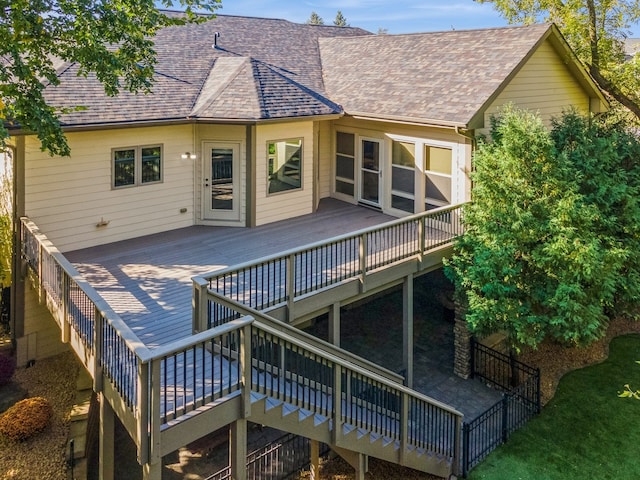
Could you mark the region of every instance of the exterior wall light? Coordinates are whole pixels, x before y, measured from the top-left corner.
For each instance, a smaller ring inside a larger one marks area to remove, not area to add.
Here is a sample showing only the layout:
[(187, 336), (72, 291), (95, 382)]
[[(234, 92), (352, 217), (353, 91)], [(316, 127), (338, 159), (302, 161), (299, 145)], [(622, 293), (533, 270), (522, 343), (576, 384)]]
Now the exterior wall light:
[(195, 153), (185, 152), (186, 153), (181, 154), (181, 158), (184, 160), (190, 159), (191, 160), (195, 160), (197, 157)]

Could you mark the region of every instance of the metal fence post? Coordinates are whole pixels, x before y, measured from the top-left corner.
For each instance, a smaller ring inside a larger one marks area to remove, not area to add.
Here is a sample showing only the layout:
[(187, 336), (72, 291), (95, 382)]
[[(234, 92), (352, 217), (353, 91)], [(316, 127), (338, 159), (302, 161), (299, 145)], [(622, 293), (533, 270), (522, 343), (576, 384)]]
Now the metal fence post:
[(502, 397), (502, 443), (506, 443), (508, 439), (508, 394), (503, 394)]
[(469, 471), (469, 461), (470, 429), (470, 424), (465, 422), (462, 428), (463, 437), (462, 442), (462, 477), (465, 479)]

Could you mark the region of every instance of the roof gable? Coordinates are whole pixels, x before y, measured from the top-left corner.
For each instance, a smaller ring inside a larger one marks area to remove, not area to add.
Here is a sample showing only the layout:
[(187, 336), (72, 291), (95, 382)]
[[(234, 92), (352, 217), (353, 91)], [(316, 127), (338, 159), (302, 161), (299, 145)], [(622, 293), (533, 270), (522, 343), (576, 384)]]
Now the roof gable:
[(382, 35), (355, 39), (343, 38), (321, 39), (320, 44), (327, 93), (335, 101), (341, 104), (347, 114), (365, 117), (463, 127), (468, 128), (505, 86), (540, 44), (550, 35), (560, 36), (552, 25), (539, 24), (530, 26), (403, 35)]

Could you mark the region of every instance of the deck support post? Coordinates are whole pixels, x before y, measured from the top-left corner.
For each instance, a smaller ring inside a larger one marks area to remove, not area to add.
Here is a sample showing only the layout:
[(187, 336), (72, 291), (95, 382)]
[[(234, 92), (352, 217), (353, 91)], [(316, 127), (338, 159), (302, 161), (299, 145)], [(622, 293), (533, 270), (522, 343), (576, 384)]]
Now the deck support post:
[(100, 392), (99, 396), (100, 404), (100, 421), (99, 444), (99, 480), (114, 480), (115, 452), (114, 432), (115, 434), (114, 412), (104, 395)]
[(230, 424), (229, 437), (229, 460), (231, 468), (231, 472), (233, 480), (246, 480), (247, 437), (247, 419), (239, 419)]
[(320, 463), (319, 446), (319, 441), (311, 439), (310, 442), (310, 480), (320, 480), (320, 474), (319, 467)]
[(409, 275), (404, 278), (402, 291), (403, 305), (403, 366), (405, 373), (405, 385), (412, 388), (413, 384), (414, 354), (413, 352), (414, 348), (413, 299), (413, 275)]
[(341, 337), (340, 328), (340, 304), (341, 303), (337, 302), (332, 304), (329, 308), (328, 321), (328, 332), (329, 342), (334, 345), (338, 347), (340, 346), (340, 335)]

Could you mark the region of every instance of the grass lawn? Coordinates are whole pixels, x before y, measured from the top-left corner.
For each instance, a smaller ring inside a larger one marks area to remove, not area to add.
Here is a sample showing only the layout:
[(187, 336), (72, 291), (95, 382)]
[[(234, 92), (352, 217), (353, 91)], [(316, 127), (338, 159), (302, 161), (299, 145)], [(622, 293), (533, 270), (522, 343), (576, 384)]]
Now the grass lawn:
[(634, 362), (640, 359), (640, 335), (634, 334), (615, 338), (611, 341), (609, 357), (602, 363), (571, 372), (562, 378), (555, 396), (543, 409), (542, 413), (519, 431), (513, 434), (507, 443), (488, 456), (480, 465), (470, 472), (468, 479), (512, 480), (629, 479), (640, 479), (640, 401), (617, 397), (618, 392), (622, 391), (624, 384), (629, 383), (634, 390), (640, 388), (640, 365)]

